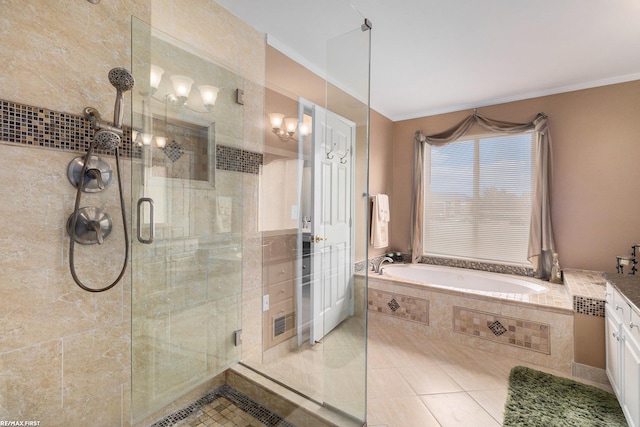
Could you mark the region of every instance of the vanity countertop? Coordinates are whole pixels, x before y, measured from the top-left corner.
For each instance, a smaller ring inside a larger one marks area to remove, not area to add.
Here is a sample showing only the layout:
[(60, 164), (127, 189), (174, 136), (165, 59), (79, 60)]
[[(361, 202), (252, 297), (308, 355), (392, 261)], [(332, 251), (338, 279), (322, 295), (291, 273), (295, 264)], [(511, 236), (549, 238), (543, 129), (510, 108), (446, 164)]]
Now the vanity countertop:
[(603, 273), (608, 282), (612, 284), (631, 304), (635, 305), (635, 309), (640, 309), (640, 275), (635, 275), (612, 273)]

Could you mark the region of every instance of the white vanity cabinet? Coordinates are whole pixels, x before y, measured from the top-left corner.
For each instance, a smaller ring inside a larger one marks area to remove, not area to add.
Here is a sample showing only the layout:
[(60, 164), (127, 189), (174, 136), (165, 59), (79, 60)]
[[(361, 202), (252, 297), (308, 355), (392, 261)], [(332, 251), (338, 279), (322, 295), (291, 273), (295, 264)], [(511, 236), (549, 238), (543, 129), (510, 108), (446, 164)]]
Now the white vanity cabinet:
[(606, 337), (606, 373), (623, 410), (629, 426), (634, 427), (640, 427), (640, 329), (640, 312), (637, 307), (630, 305), (626, 300), (611, 284), (607, 282), (606, 289), (605, 325)]

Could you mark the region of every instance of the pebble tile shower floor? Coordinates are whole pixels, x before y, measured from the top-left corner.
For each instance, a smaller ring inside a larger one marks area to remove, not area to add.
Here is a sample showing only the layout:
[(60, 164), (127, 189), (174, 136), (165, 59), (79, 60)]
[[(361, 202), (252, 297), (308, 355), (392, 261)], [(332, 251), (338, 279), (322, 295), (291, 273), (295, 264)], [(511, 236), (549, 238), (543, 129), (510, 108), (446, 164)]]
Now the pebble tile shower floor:
[(220, 426), (225, 427), (296, 427), (296, 426), (230, 387), (225, 385), (209, 393), (197, 401), (155, 423), (150, 427), (216, 427)]

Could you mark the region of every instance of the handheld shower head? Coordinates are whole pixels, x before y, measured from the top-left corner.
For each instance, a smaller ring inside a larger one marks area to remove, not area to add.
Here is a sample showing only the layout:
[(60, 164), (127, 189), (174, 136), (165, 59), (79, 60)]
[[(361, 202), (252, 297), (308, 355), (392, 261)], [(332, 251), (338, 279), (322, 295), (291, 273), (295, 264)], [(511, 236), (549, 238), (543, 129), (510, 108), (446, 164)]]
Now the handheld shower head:
[(134, 86), (135, 82), (134, 78), (130, 72), (126, 68), (117, 67), (110, 70), (108, 74), (108, 78), (111, 84), (118, 90), (124, 92), (131, 90)]
[(114, 109), (114, 127), (120, 128), (122, 124), (123, 113), (122, 106), (124, 96), (123, 93), (132, 89), (135, 83), (134, 77), (126, 68), (117, 67), (109, 70), (108, 77), (110, 82), (117, 90), (116, 99)]
[(98, 148), (109, 150), (115, 149), (116, 147), (120, 145), (121, 139), (120, 135), (112, 130), (108, 129), (100, 129), (95, 133), (94, 138), (94, 142)]

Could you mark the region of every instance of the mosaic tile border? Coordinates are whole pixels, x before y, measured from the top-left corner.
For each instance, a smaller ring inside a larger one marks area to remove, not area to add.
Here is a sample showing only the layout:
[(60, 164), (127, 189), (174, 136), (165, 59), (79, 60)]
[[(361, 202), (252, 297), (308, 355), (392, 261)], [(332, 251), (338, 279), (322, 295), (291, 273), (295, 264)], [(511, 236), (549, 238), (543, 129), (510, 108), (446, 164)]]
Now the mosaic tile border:
[[(56, 111), (40, 107), (36, 107), (0, 99), (0, 142), (84, 153), (88, 150), (94, 131), (88, 120), (84, 116)], [(252, 174), (259, 174), (263, 159), (263, 154), (222, 145), (216, 145), (216, 169)], [(131, 128), (124, 126), (122, 144), (119, 151), (122, 158), (141, 158), (141, 149), (132, 143)], [(94, 153), (98, 155), (111, 155), (114, 151), (95, 148)]]
[(589, 315), (599, 317), (605, 317), (605, 300), (573, 295), (573, 308), (576, 313), (581, 314)]
[(374, 289), (368, 289), (368, 310), (409, 321), (429, 325), (429, 300), (422, 298), (393, 293)]
[(228, 171), (248, 173), (256, 175), (260, 173), (260, 167), (263, 163), (263, 154), (239, 149), (237, 148), (221, 145), (216, 145), (216, 169)]
[(274, 413), (245, 395), (235, 390), (228, 385), (224, 385), (211, 391), (201, 398), (189, 405), (177, 411), (154, 423), (149, 427), (170, 427), (194, 414), (204, 406), (213, 402), (218, 398), (223, 397), (254, 418), (269, 427), (296, 427), (295, 425), (285, 420), (280, 416)]
[[(30, 106), (0, 99), (0, 141), (11, 143), (71, 151), (84, 152), (88, 150), (94, 131), (88, 120), (84, 116), (61, 112), (39, 107)], [(131, 129), (125, 126), (120, 151), (121, 156), (127, 158), (140, 157), (140, 149), (132, 146)], [(107, 150), (96, 148), (94, 154), (112, 154), (112, 150)]]
[(435, 265), (470, 269), (497, 273), (517, 275), (521, 276), (534, 277), (534, 272), (532, 268), (527, 267), (496, 264), (474, 261), (428, 256), (421, 256), (420, 263)]
[(453, 328), (454, 332), (525, 349), (545, 354), (550, 355), (550, 325), (532, 321), (508, 317), (492, 313), (454, 306), (453, 311)]

